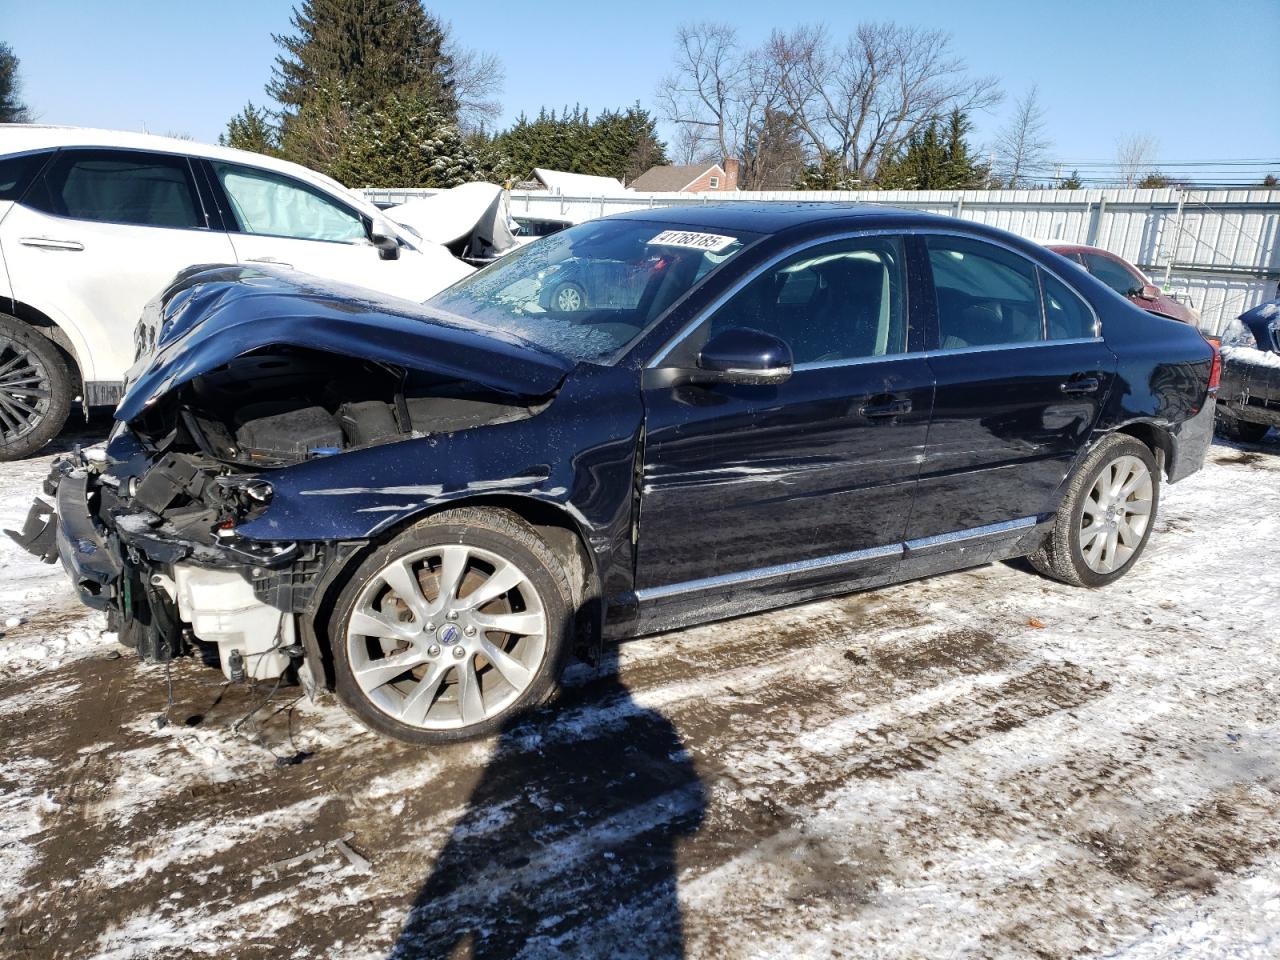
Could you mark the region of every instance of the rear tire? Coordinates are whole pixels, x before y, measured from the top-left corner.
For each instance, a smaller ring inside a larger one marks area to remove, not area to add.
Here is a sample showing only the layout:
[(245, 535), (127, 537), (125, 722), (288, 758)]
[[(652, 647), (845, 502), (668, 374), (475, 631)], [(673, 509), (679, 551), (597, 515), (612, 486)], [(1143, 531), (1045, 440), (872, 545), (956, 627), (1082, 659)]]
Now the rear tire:
[(1218, 413), (1216, 420), (1216, 424), (1221, 435), (1233, 441), (1249, 443), (1259, 443), (1265, 438), (1271, 427), (1267, 424), (1260, 424), (1243, 420), (1235, 416)]
[(416, 744), (448, 743), (486, 736), (502, 729), (519, 713), (550, 700), (572, 644), (573, 600), (564, 567), (548, 545), (520, 518), (504, 509), (464, 508), (433, 515), (395, 537), (362, 563), (339, 596), (329, 630), (338, 697), (363, 724), (380, 733)]
[(1041, 573), (1075, 586), (1099, 587), (1108, 585), (1124, 575), (1140, 557), (1148, 541), (1156, 519), (1160, 494), (1160, 478), (1153, 452), (1142, 442), (1124, 434), (1112, 434), (1102, 439), (1073, 474), (1049, 535), (1028, 561)]
[(43, 448), (64, 426), (69, 416), (75, 382), (65, 358), (57, 345), (26, 324), (6, 314), (0, 314), (0, 461), (11, 461), (31, 456)]

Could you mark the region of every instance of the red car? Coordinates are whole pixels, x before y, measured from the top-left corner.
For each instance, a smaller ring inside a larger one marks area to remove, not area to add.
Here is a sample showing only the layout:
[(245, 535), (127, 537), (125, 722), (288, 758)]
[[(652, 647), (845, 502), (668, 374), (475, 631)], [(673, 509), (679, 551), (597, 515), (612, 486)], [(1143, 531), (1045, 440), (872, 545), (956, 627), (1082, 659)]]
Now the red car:
[(1165, 294), (1136, 267), (1117, 255), (1095, 247), (1049, 242), (1045, 246), (1083, 267), (1098, 279), (1146, 311), (1197, 326), (1199, 318), (1197, 311)]

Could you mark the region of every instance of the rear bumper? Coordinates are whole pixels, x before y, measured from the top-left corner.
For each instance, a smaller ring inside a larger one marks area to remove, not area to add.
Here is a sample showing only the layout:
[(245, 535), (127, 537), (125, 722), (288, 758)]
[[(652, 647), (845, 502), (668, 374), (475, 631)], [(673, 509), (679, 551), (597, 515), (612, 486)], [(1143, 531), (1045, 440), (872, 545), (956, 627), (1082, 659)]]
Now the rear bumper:
[(1213, 440), (1215, 405), (1210, 397), (1196, 415), (1174, 427), (1171, 433), (1173, 439), (1172, 450), (1167, 467), (1168, 481), (1174, 483), (1184, 479), (1202, 468)]
[(1249, 348), (1233, 347), (1225, 349), (1222, 379), (1218, 397), (1219, 411), (1248, 422), (1280, 426), (1280, 355)]

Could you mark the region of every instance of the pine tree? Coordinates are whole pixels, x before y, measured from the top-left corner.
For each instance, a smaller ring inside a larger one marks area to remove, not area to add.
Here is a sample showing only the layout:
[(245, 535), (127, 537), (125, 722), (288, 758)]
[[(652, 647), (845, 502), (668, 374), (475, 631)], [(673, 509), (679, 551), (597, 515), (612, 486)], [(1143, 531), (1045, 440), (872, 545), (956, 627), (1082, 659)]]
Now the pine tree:
[(279, 156), (279, 135), (269, 112), (264, 108), (255, 107), (251, 101), (243, 110), (229, 121), (226, 132), (219, 136), (219, 144), (271, 156)]
[(330, 169), (331, 176), (351, 186), (449, 187), (485, 178), (479, 160), (460, 133), (456, 122), (426, 96), (390, 94), (376, 106), (358, 108), (344, 134)]
[(1076, 190), (1083, 188), (1083, 184), (1078, 170), (1073, 170), (1070, 176), (1063, 180), (1059, 185), (1059, 189)]
[(30, 111), (21, 98), (21, 84), (18, 76), (19, 60), (7, 43), (0, 41), (0, 123), (25, 123), (31, 120)]
[(637, 104), (624, 110), (603, 112), (593, 120), (587, 111), (579, 106), (559, 112), (543, 108), (533, 120), (522, 114), (511, 127), (494, 138), (489, 152), (496, 160), (501, 178), (517, 181), (529, 179), (536, 168), (613, 177), (629, 182), (651, 166), (666, 163), (665, 145), (658, 139), (655, 118)]
[(904, 150), (881, 166), (876, 178), (876, 185), (883, 189), (939, 190), (970, 189), (982, 186), (988, 178), (988, 169), (975, 161), (970, 152), (966, 137), (972, 126), (964, 113), (957, 110), (949, 114), (945, 128), (933, 120), (909, 139)]
[(451, 120), (456, 117), (458, 105), (453, 89), (453, 63), (445, 51), (446, 32), (443, 24), (425, 11), (420, 0), (304, 0), (292, 13), (293, 34), (272, 36), (283, 52), (277, 56), (268, 92), (281, 108), (283, 145), (291, 156), (291, 125), (320, 90), (342, 85), (343, 97), (359, 108), (378, 103), (391, 94), (424, 99)]

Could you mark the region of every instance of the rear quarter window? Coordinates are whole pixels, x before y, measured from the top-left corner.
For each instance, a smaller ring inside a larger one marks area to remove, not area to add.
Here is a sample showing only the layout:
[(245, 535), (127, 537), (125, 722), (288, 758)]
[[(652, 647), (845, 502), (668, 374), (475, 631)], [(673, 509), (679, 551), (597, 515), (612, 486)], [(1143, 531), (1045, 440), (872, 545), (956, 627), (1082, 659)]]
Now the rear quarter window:
[(52, 154), (51, 150), (47, 151), (0, 158), (0, 201), (16, 201), (20, 199), (31, 182)]

